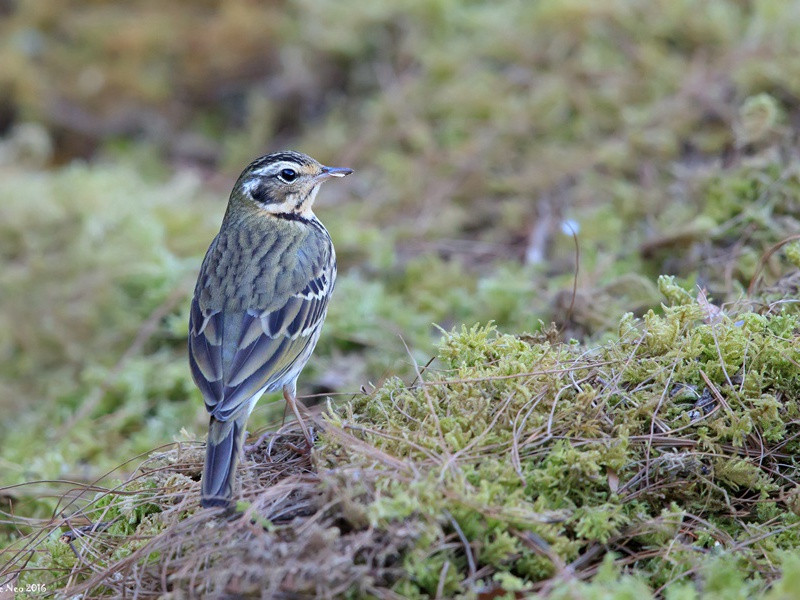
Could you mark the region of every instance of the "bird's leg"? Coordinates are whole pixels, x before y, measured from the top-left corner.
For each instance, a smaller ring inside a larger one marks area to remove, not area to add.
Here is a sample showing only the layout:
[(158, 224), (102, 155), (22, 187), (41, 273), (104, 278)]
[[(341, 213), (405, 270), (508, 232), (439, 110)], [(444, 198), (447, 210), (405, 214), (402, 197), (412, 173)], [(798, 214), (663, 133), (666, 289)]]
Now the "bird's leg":
[(291, 408), (300, 426), (309, 449), (313, 448), (313, 439), (300, 413), (297, 403), (296, 393), (287, 386), (283, 386), (283, 394), (288, 406)]

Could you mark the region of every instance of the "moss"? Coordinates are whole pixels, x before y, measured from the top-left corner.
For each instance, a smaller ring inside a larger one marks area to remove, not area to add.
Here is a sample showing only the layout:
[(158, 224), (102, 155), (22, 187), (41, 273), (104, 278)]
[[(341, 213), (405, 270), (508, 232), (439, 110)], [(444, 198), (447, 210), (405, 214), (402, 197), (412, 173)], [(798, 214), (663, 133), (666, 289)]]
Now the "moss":
[[(596, 573), (592, 584), (556, 583), (551, 591), (556, 597), (608, 593), (620, 598), (651, 595), (659, 588), (671, 597), (692, 597), (695, 589), (720, 597), (761, 594), (800, 542), (793, 506), (795, 464), (786, 458), (786, 441), (795, 438), (797, 367), (792, 331), (800, 327), (800, 316), (789, 310), (777, 313), (730, 312), (708, 323), (703, 302), (670, 291), (674, 283), (662, 279), (662, 286), (673, 304), (639, 319), (623, 316), (620, 339), (595, 346), (549, 341), (546, 334), (521, 337), (503, 333), (494, 325), (463, 327), (446, 333), (439, 346), (438, 362), (410, 387), (398, 377), (331, 410), (315, 455), (321, 488), (334, 496), (333, 504), (313, 495), (306, 500), (329, 523), (310, 539), (290, 538), (276, 520), (283, 510), (279, 492), (266, 505), (258, 488), (249, 488), (242, 509), (265, 535), (320, 553), (333, 561), (339, 544), (352, 545), (356, 536), (399, 536), (405, 546), (384, 584), (407, 597), (468, 596), (476, 590), (472, 574), (480, 570), (494, 590), (531, 592), (572, 564)], [(91, 504), (92, 515), (112, 521), (107, 534), (129, 541), (108, 548), (108, 566), (134, 560), (140, 569), (159, 568), (163, 560), (180, 562), (192, 552), (211, 553), (220, 569), (227, 559), (217, 548), (233, 531), (206, 535), (198, 515), (175, 513), (166, 501), (174, 488), (182, 496), (197, 484), (169, 470), (180, 467), (180, 455), (172, 455), (159, 473), (124, 485), (124, 494), (104, 494)], [(54, 572), (77, 568), (59, 546), (45, 546), (36, 565)], [(163, 546), (182, 519), (189, 525), (182, 549)], [(289, 477), (284, 485), (298, 486), (296, 494), (315, 494), (303, 479)], [(698, 572), (694, 560), (710, 551), (717, 558)]]
[[(795, 316), (742, 313), (710, 325), (704, 323), (702, 306), (682, 292), (671, 297), (674, 304), (661, 316), (650, 313), (638, 324), (625, 317), (624, 357), (615, 343), (588, 353), (577, 346), (530, 342), (499, 333), (494, 326), (463, 328), (447, 335), (440, 348), (441, 374), (429, 374), (417, 388), (404, 388), (395, 380), (348, 408), (364, 438), (382, 453), (415, 460), (417, 476), (377, 483), (378, 494), (372, 509), (382, 523), (452, 513), (462, 533), (480, 548), (479, 561), (503, 573), (511, 564), (513, 577), (546, 577), (552, 569), (523, 558), (508, 561), (526, 550), (523, 531), (535, 532), (539, 551), (569, 563), (596, 542), (610, 546), (632, 537), (655, 545), (671, 540), (690, 514), (704, 519), (726, 533), (710, 531), (705, 543), (714, 546), (722, 539), (746, 537), (769, 506), (778, 507), (786, 484), (782, 476), (759, 460), (761, 445), (751, 458), (752, 444), (777, 443), (791, 430), (796, 367), (781, 358), (794, 351), (792, 338), (772, 335), (771, 329), (800, 324)], [(716, 388), (714, 407), (696, 423), (686, 415), (693, 407), (671, 391), (677, 381)], [(764, 585), (759, 575), (737, 565), (737, 578), (716, 572), (713, 586), (747, 589)], [(673, 429), (653, 438), (654, 415), (672, 415)], [(448, 522), (439, 516), (440, 532), (419, 541), (426, 547), (447, 536)], [(739, 502), (748, 497), (760, 499), (743, 514)], [(773, 548), (792, 549), (795, 543), (793, 535)], [(674, 509), (662, 514), (663, 501), (674, 498)], [(421, 565), (405, 563), (413, 581)], [(780, 527), (764, 537), (775, 545)], [(738, 374), (736, 386), (729, 385), (730, 374)], [(692, 442), (686, 447), (679, 440), (686, 434)], [(688, 542), (679, 544), (675, 551), (692, 548)], [(360, 461), (358, 451), (350, 451), (352, 461)], [(746, 560), (759, 561), (757, 551)], [(736, 521), (727, 515), (738, 509)], [(630, 586), (645, 585), (646, 578)]]
[[(330, 419), (303, 477), (276, 473), (276, 462), (257, 455), (242, 471), (268, 495), (246, 486), (241, 507), (254, 523), (203, 529), (194, 513), (197, 457), (163, 463), (168, 479), (148, 472), (96, 503), (84, 493), (70, 519), (116, 519), (110, 530), (72, 543), (102, 564), (137, 573), (157, 589), (163, 564), (204, 564), (219, 579), (196, 582), (176, 566), (172, 585), (206, 595), (236, 567), (238, 589), (261, 590), (265, 581), (284, 581), (288, 563), (299, 593), (379, 597), (384, 588), (408, 597), (550, 592), (552, 597), (645, 598), (659, 590), (668, 598), (751, 595), (788, 593), (796, 578), (798, 418), (797, 279), (800, 190), (792, 127), (798, 112), (795, 3), (709, 1), (701, 12), (690, 2), (493, 2), (293, 2), (266, 6), (235, 0), (190, 5), (6, 2), (0, 24), (0, 223), (0, 406), (4, 411), (0, 483), (3, 487), (0, 546), (38, 550), (25, 577), (92, 582), (51, 519), (61, 496), (77, 482), (112, 485), (103, 476), (128, 478), (136, 457), (172, 440), (194, 440), (203, 434), (206, 417), (185, 365), (186, 312), (194, 274), (220, 219), (224, 197), (241, 165), (279, 143), (357, 168), (358, 177), (321, 195), (318, 212), (336, 241), (341, 273), (319, 349), (300, 382), (302, 393), (334, 393)], [(249, 424), (253, 430), (275, 423), (282, 407), (264, 399)], [(124, 578), (95, 585), (95, 595), (140, 591)], [(300, 515), (268, 490), (285, 491)], [(566, 581), (564, 572), (576, 572), (594, 582)], [(303, 524), (296, 530), (281, 523), (288, 513)], [(748, 305), (733, 306), (749, 287)]]

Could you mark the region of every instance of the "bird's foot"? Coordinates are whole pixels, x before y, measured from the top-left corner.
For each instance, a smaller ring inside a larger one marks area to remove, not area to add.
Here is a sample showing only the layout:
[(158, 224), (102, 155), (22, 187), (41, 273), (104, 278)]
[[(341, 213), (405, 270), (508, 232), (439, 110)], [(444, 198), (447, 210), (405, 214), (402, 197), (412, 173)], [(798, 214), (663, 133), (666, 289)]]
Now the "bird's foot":
[(275, 432), (267, 431), (258, 437), (258, 439), (252, 444), (246, 444), (242, 447), (245, 453), (250, 453), (258, 449), (262, 444), (264, 442), (272, 436)]
[(316, 436), (313, 426), (305, 429), (304, 432), (304, 438), (305, 444), (298, 446), (287, 441), (285, 445), (298, 454), (305, 455), (309, 454), (313, 448)]

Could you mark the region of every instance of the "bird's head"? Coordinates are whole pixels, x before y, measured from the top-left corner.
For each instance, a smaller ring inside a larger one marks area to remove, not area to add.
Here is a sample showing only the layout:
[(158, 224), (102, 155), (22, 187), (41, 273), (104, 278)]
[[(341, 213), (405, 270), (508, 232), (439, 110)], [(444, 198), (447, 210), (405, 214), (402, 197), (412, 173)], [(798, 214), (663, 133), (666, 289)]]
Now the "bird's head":
[(233, 188), (230, 199), (229, 210), (253, 210), (270, 213), (274, 215), (297, 215), (303, 217), (311, 216), (312, 207), (317, 193), (322, 183), (332, 177), (343, 177), (353, 172), (350, 168), (323, 166), (314, 159), (302, 153), (288, 151), (268, 155), (258, 158), (245, 168)]

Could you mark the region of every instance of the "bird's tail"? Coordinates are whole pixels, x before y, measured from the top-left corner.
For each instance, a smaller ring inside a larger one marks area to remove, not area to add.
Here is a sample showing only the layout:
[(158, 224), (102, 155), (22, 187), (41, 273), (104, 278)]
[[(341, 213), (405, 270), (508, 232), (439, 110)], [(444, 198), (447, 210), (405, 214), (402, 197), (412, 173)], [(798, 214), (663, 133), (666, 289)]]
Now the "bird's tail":
[(213, 417), (210, 418), (208, 438), (206, 448), (206, 457), (202, 479), (201, 506), (205, 508), (212, 507), (229, 507), (232, 499), (235, 471), (240, 456), (247, 418), (248, 414), (241, 414), (226, 421), (220, 421)]

